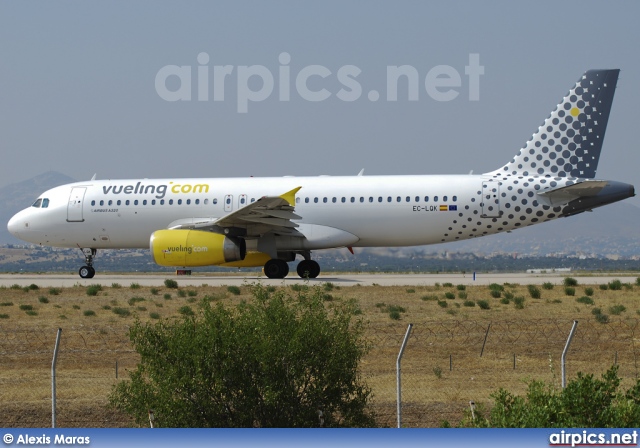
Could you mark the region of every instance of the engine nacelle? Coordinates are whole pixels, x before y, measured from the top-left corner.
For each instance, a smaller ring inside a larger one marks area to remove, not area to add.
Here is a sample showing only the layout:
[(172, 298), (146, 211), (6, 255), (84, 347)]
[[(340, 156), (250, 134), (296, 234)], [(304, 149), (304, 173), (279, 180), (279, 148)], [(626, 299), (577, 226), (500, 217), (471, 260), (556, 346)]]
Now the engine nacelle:
[(246, 254), (246, 245), (243, 239), (233, 240), (223, 235), (206, 231), (192, 230), (158, 230), (151, 235), (150, 242), (150, 248), (155, 263), (164, 266), (177, 266), (188, 267), (218, 265), (243, 260)]

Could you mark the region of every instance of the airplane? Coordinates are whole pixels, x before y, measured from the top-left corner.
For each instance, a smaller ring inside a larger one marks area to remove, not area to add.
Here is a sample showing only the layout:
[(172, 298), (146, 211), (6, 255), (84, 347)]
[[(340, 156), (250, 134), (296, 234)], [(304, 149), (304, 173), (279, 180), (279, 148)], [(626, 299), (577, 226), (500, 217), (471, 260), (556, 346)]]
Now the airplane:
[(98, 250), (122, 248), (149, 248), (154, 261), (161, 266), (185, 267), (209, 266), (250, 267), (261, 266), (268, 278), (285, 278), (289, 272), (288, 263), (301, 256), (297, 269), (299, 277), (316, 278), (322, 268), (310, 257), (313, 251), (334, 248), (413, 246), (457, 241), (513, 230), (590, 210), (635, 196), (634, 186), (620, 182), (594, 179), (619, 73), (619, 69), (586, 71), (532, 136), (512, 159), (496, 170), (479, 175), (418, 175), (350, 176), (95, 180), (67, 184), (46, 191), (29, 207), (17, 213), (8, 223), (8, 230), (19, 239), (44, 246), (79, 248), (85, 257), (85, 265), (78, 270), (81, 278), (92, 278), (95, 274), (93, 262)]

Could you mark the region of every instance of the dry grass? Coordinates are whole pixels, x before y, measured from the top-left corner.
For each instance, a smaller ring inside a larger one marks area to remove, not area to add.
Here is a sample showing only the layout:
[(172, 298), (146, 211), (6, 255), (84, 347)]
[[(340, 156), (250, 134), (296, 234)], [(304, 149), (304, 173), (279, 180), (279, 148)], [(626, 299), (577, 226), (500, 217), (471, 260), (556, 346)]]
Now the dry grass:
[[(504, 285), (500, 297), (492, 297), (489, 287), (424, 286), (408, 287), (339, 287), (325, 283), (321, 287), (328, 304), (346, 300), (356, 301), (368, 326), (368, 337), (372, 347), (362, 366), (363, 375), (374, 392), (373, 405), (383, 426), (393, 426), (395, 422), (396, 376), (395, 369), (397, 354), (408, 324), (413, 323), (413, 331), (402, 362), (404, 417), (406, 426), (439, 426), (444, 419), (457, 424), (469, 400), (490, 404), (490, 393), (501, 387), (520, 393), (525, 392), (527, 379), (541, 379), (559, 386), (560, 356), (573, 321), (580, 322), (569, 356), (568, 374), (570, 378), (580, 371), (600, 374), (617, 360), (627, 387), (638, 374), (640, 286), (623, 286), (621, 290), (604, 290), (592, 285), (576, 285), (575, 296), (567, 296), (561, 285), (549, 290), (541, 288), (541, 299), (532, 299), (527, 285)], [(138, 359), (128, 342), (127, 329), (136, 318), (146, 321), (180, 316), (179, 310), (187, 306), (195, 309), (204, 297), (232, 305), (251, 298), (249, 287), (242, 287), (238, 295), (230, 293), (226, 287), (150, 288), (113, 285), (102, 289), (90, 297), (85, 286), (51, 291), (47, 288), (32, 289), (0, 288), (0, 378), (0, 427), (48, 426), (50, 422), (50, 374), (52, 353), (57, 327), (63, 328), (58, 374), (58, 426), (127, 426), (132, 423), (126, 416), (116, 415), (106, 407), (106, 398), (114, 383), (126, 377), (126, 371), (134, 368)], [(605, 315), (614, 304), (626, 309), (605, 324), (597, 322), (592, 310), (599, 307)], [(589, 287), (593, 289), (593, 306), (577, 301)], [(516, 297), (524, 297), (523, 307), (517, 307)], [(505, 304), (505, 295), (512, 298)]]

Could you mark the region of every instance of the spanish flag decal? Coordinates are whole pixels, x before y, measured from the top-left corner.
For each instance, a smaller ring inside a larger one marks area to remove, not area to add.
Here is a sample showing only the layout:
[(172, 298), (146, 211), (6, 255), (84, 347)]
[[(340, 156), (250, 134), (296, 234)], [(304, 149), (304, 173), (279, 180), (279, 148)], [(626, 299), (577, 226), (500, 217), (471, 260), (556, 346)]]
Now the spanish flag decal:
[(446, 205), (440, 205), (439, 208), (440, 211), (448, 211), (449, 209), (450, 208)]

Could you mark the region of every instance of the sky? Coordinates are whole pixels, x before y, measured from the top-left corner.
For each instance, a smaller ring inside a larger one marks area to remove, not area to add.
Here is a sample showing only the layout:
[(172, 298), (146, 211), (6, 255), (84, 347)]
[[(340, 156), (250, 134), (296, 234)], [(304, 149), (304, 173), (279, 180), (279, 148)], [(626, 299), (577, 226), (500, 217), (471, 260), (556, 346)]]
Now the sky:
[[(597, 177), (640, 185), (637, 125), (640, 100), (639, 2), (551, 1), (522, 2), (502, 1), (334, 1), (312, 2), (286, 1), (135, 1), (93, 2), (89, 1), (17, 2), (0, 0), (0, 186), (24, 180), (53, 169), (79, 180), (98, 178), (232, 177), (302, 175), (352, 175), (364, 168), (366, 174), (447, 174), (491, 172), (511, 159), (583, 73), (590, 68), (621, 68)], [(412, 75), (398, 78), (396, 101), (388, 83), (393, 70)], [(640, 206), (639, 197), (627, 202)]]

